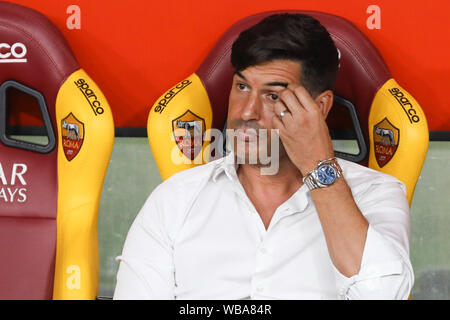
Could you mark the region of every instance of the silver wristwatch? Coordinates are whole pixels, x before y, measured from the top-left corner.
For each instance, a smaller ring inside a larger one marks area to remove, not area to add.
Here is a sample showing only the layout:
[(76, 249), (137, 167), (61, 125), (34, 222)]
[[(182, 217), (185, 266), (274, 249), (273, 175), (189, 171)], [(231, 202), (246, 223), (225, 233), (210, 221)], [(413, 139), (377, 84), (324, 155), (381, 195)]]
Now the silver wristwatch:
[(304, 178), (303, 176), (303, 181), (307, 186), (311, 190), (319, 188), (324, 188), (333, 185), (339, 178), (342, 174), (342, 170), (338, 163), (336, 158), (334, 157), (319, 162), (317, 168), (308, 173)]

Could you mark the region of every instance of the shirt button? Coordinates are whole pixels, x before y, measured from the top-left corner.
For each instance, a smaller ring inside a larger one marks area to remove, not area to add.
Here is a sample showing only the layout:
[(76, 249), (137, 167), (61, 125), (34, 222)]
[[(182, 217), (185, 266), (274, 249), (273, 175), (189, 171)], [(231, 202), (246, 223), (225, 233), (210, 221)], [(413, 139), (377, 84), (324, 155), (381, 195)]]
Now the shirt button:
[(256, 291), (260, 293), (264, 291), (264, 288), (261, 286), (260, 286), (256, 288)]
[(260, 252), (263, 254), (265, 254), (269, 251), (264, 247), (263, 246), (260, 250)]

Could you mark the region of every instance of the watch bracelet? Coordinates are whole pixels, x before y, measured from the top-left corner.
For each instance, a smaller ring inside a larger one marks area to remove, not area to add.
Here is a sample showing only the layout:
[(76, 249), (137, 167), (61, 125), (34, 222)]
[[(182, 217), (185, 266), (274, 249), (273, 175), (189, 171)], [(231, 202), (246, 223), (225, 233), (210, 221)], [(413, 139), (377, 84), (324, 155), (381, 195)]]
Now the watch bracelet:
[(323, 165), (328, 165), (332, 166), (335, 170), (336, 174), (336, 179), (335, 181), (342, 176), (342, 170), (335, 156), (327, 159), (318, 162), (317, 168), (312, 170), (302, 179), (309, 189), (309, 190), (313, 190), (319, 188), (324, 188), (330, 186), (321, 183), (317, 181), (317, 177), (315, 175), (319, 167)]

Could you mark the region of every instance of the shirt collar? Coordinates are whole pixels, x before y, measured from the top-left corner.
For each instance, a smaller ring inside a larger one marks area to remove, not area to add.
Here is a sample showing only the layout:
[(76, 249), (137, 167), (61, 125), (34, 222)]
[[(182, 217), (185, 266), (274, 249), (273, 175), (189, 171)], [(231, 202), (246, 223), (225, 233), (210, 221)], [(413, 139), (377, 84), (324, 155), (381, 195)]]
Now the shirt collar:
[(234, 181), (237, 177), (237, 170), (239, 165), (236, 163), (234, 154), (233, 152), (229, 152), (229, 153), (217, 161), (217, 162), (214, 169), (212, 174), (212, 178), (213, 182), (216, 182), (218, 178), (221, 174), (226, 174), (226, 175), (230, 180)]
[[(236, 161), (234, 153), (231, 150), (229, 153), (220, 159), (216, 160), (217, 162), (214, 169), (211, 177), (213, 182), (216, 182), (219, 177), (223, 174), (231, 181), (240, 183), (237, 176), (237, 172), (239, 165)], [(287, 214), (297, 212), (301, 212), (305, 210), (311, 200), (309, 191), (306, 185), (303, 185), (282, 205), (286, 211)]]

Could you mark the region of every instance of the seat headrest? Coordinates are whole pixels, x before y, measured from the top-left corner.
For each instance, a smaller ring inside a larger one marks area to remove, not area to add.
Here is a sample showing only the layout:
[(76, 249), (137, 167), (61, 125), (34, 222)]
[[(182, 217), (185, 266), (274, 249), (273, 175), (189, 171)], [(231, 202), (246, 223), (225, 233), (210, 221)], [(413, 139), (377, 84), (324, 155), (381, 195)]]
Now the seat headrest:
[[(0, 255), (3, 259), (0, 265), (0, 299), (93, 299), (97, 293), (98, 275), (97, 213), (103, 182), (114, 142), (114, 124), (109, 104), (98, 86), (79, 65), (68, 43), (55, 25), (43, 15), (31, 9), (11, 3), (0, 2), (0, 221)], [(73, 273), (81, 274), (75, 285), (68, 279)], [(48, 139), (46, 146), (42, 141), (46, 134)]]
[(63, 81), (76, 70), (79, 69), (79, 65), (69, 45), (62, 34), (54, 24), (47, 18), (38, 12), (22, 6), (6, 2), (0, 2), (0, 63), (1, 67), (0, 78), (0, 85), (8, 80), (13, 80), (39, 91), (44, 97), (52, 115), (57, 93)]

